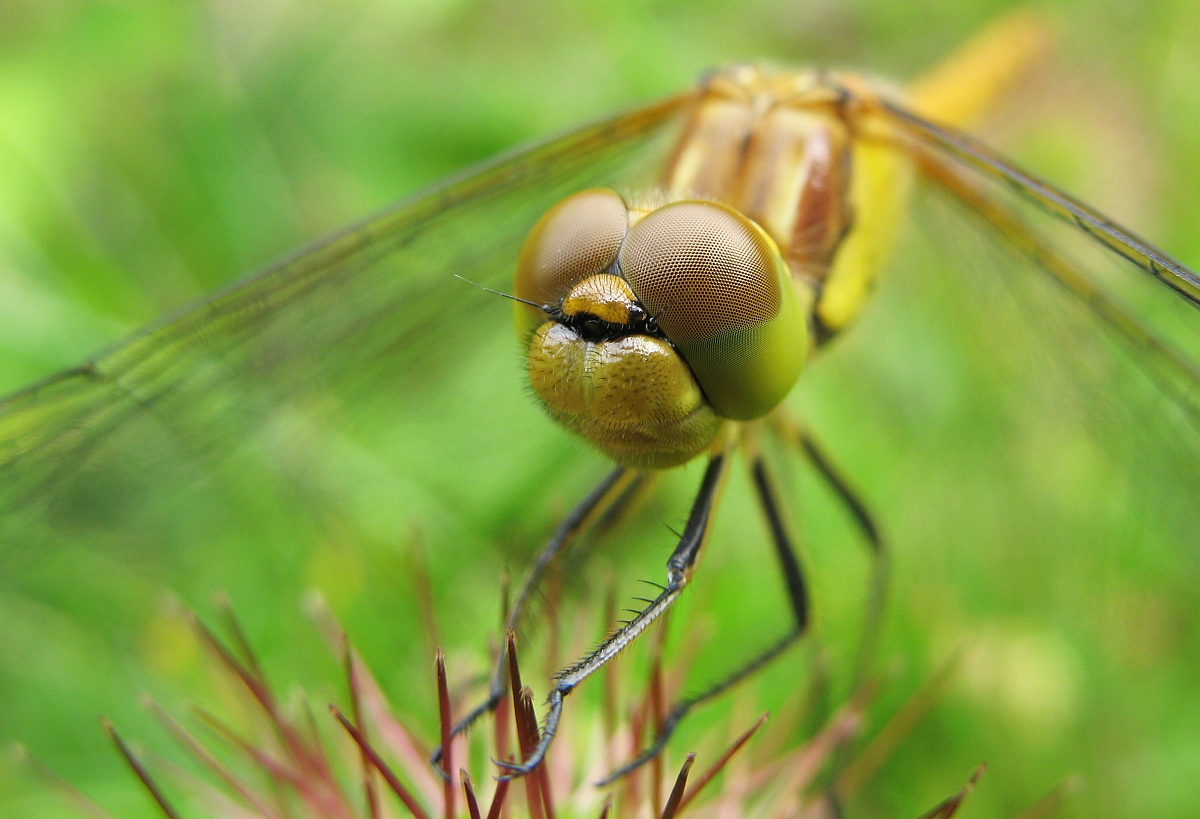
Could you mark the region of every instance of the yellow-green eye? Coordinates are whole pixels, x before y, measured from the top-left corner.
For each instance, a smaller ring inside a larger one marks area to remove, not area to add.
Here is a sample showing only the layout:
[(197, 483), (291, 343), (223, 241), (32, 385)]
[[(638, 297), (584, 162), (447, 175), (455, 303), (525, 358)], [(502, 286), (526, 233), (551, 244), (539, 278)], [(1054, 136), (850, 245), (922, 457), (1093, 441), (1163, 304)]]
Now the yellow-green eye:
[(788, 268), (771, 238), (757, 225), (733, 209), (705, 200), (672, 203), (650, 213), (629, 230), (619, 254), (619, 265), (633, 292), (687, 361), (717, 414), (737, 421), (764, 416), (779, 403), (795, 383), (807, 352), (806, 322)]
[[(610, 267), (616, 259), (622, 241), (628, 229), (627, 206), (616, 192), (606, 189), (593, 189), (580, 192), (562, 201), (543, 216), (535, 226), (526, 240), (519, 258), (515, 278), (515, 296), (539, 304), (557, 304), (575, 284)], [(544, 314), (532, 307), (518, 304), (518, 325), (527, 330), (544, 320)]]

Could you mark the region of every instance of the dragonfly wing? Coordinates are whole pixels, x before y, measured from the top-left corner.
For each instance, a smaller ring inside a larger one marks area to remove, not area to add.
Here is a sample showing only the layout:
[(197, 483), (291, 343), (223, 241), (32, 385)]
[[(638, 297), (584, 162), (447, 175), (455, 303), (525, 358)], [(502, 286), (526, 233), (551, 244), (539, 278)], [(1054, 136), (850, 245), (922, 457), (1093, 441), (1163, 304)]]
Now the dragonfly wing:
[(1077, 298), (1115, 333), (1131, 346), (1144, 368), (1196, 421), (1200, 422), (1200, 406), (1196, 402), (1200, 379), (1200, 368), (1192, 358), (1105, 288), (1095, 271), (1107, 261), (1084, 263), (1078, 255), (1065, 251), (1009, 202), (971, 177), (968, 171), (936, 155), (926, 154), (920, 157), (921, 166), (927, 178), (955, 198), (1016, 251), (1020, 252), (1039, 270), (1050, 274), (1051, 279)]
[(580, 130), (489, 163), (390, 208), (148, 328), (88, 362), (0, 402), (0, 500), (10, 505), (30, 502), (47, 485), (101, 459), (139, 458), (145, 467), (157, 453), (109, 447), (115, 433), (136, 419), (152, 416), (196, 454), (211, 452), (213, 435), (227, 440), (249, 430), (281, 402), (312, 399), (331, 387), (374, 378), (399, 391), (412, 388), (458, 346), (453, 337), (480, 329), (471, 316), (489, 296), (452, 277), (457, 273), (504, 290), (523, 235), (545, 209), (570, 192), (594, 185), (646, 185), (653, 154), (684, 98), (675, 98)]
[(1200, 306), (1200, 276), (1138, 236), (1072, 196), (1022, 170), (970, 135), (948, 126), (933, 123), (894, 103), (884, 102), (884, 107), (926, 151), (955, 158), (980, 174), (1007, 185), (1048, 213), (1071, 224), (1161, 281), (1193, 304)]
[[(925, 177), (960, 201), (1000, 237), (1078, 299), (1131, 347), (1135, 359), (1196, 423), (1200, 423), (1200, 366), (1187, 349), (1196, 349), (1194, 310), (1200, 306), (1200, 278), (1196, 273), (1088, 205), (1024, 171), (975, 138), (948, 126), (933, 123), (892, 102), (883, 103), (910, 142)], [(1171, 338), (1163, 326), (1171, 323), (1161, 299), (1147, 312), (1125, 301), (1155, 302), (1155, 294), (1134, 295), (1139, 283), (1130, 281), (1124, 262), (1130, 262), (1178, 295), (1194, 314), (1173, 319), (1192, 339)], [(1093, 240), (1092, 245), (1111, 257), (1101, 260), (1085, 249), (1063, 250), (1068, 245), (1078, 245), (1071, 233)], [(1046, 215), (1058, 221), (1057, 229), (1047, 224)]]

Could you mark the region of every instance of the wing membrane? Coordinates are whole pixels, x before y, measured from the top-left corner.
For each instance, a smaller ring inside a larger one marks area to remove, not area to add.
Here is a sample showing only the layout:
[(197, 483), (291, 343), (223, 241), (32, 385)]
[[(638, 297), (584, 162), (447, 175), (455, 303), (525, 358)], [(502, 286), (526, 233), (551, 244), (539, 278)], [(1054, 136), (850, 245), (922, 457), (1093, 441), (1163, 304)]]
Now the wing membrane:
[(1111, 250), (1117, 253), (1152, 275), (1194, 304), (1200, 305), (1200, 276), (1133, 233), (1068, 194), (1020, 169), (974, 138), (950, 127), (932, 123), (898, 105), (884, 101), (883, 106), (907, 128), (921, 143), (937, 152), (951, 155), (978, 172), (1008, 185), (1052, 215), (1074, 225)]
[(275, 402), (315, 394), (330, 382), (382, 377), (402, 386), (405, 377), (424, 378), (457, 330), (471, 331), (470, 313), (479, 309), (480, 295), (451, 276), (461, 272), (501, 288), (524, 233), (537, 216), (565, 193), (590, 185), (619, 184), (632, 173), (682, 104), (680, 96), (483, 165), (303, 250), (292, 257), (145, 330), (81, 366), (0, 402), (0, 497), (19, 502), (47, 481), (75, 469), (132, 417), (152, 415), (192, 437), (191, 449), (203, 452), (207, 434), (233, 432)]
[(1090, 207), (1020, 169), (972, 137), (945, 126), (934, 124), (893, 103), (883, 102), (905, 133), (915, 140), (914, 153), (925, 176), (972, 211), (1001, 238), (1079, 300), (1125, 342), (1138, 365), (1191, 417), (1193, 424), (1200, 423), (1200, 368), (1196, 360), (1160, 331), (1165, 315), (1143, 315), (1112, 293), (1098, 270), (1107, 266), (1104, 259), (1080, 260), (1086, 255), (1063, 249), (1067, 243), (1030, 219), (1012, 195), (1091, 240), (1111, 259), (1128, 260), (1179, 295), (1190, 311), (1200, 305), (1200, 278), (1191, 270)]
[(1000, 197), (991, 195), (965, 175), (963, 171), (931, 154), (921, 158), (924, 173), (979, 217), (1014, 249), (1022, 253), (1041, 270), (1049, 272), (1054, 280), (1082, 302), (1113, 331), (1130, 343), (1145, 363), (1147, 370), (1159, 380), (1160, 386), (1200, 421), (1200, 412), (1191, 393), (1200, 385), (1200, 367), (1169, 341), (1159, 336), (1089, 276), (1087, 268), (1060, 249)]

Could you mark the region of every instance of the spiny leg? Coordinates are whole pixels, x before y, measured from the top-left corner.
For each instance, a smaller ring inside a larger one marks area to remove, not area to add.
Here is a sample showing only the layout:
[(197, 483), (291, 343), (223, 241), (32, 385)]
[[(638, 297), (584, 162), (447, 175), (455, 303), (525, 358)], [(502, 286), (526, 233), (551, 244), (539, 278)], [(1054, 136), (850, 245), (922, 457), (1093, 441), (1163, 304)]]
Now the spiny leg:
[(764, 460), (758, 455), (752, 465), (754, 485), (769, 528), (793, 617), (793, 627), (767, 649), (723, 679), (698, 694), (677, 702), (669, 711), (653, 744), (632, 761), (598, 782), (596, 786), (604, 786), (628, 774), (660, 754), (678, 725), (693, 708), (724, 693), (772, 661), (804, 634), (809, 624), (809, 603), (807, 587), (778, 503), (776, 493)]
[[(605, 524), (620, 513), (623, 507), (639, 496), (637, 489), (640, 473), (623, 467), (617, 467), (604, 478), (571, 512), (559, 525), (538, 555), (525, 578), (506, 620), (505, 632), (515, 632), (521, 624), (530, 602), (549, 568), (566, 546), (593, 526)], [(468, 729), (479, 717), (495, 708), (505, 693), (506, 673), (506, 651), (501, 649), (490, 676), (487, 698), (453, 725), (451, 736), (456, 736)], [(430, 761), (436, 766), (441, 764), (441, 748), (434, 751)]]
[(711, 458), (679, 542), (667, 563), (667, 585), (647, 607), (607, 638), (593, 651), (577, 663), (562, 670), (547, 700), (548, 709), (540, 739), (530, 756), (518, 765), (494, 759), (495, 763), (509, 772), (505, 778), (525, 775), (535, 769), (541, 762), (556, 733), (565, 697), (587, 678), (598, 671), (640, 635), (674, 603), (690, 580), (699, 554), (709, 532), (713, 513), (728, 470), (729, 454), (721, 454)]
[(886, 601), (890, 575), (890, 552), (867, 508), (827, 457), (821, 447), (805, 429), (796, 425), (794, 432), (796, 442), (822, 478), (838, 497), (851, 515), (870, 549), (872, 562), (867, 595), (867, 602), (851, 688), (856, 689), (864, 683), (875, 659)]

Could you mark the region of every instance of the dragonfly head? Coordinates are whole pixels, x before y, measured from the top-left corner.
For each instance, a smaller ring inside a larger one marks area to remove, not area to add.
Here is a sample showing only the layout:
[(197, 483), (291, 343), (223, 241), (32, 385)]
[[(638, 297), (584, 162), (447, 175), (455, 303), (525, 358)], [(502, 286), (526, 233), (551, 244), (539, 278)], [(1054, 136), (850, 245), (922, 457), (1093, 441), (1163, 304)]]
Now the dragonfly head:
[(771, 411), (794, 385), (807, 352), (807, 323), (787, 267), (771, 237), (743, 214), (715, 202), (690, 200), (671, 203), (643, 214), (632, 210), (615, 191), (599, 189), (578, 193), (553, 207), (531, 231), (518, 262), (515, 285), (517, 328), (525, 344), (532, 389), (556, 420), (585, 437), (620, 464), (659, 469), (683, 463), (708, 448), (724, 420), (752, 420)]

